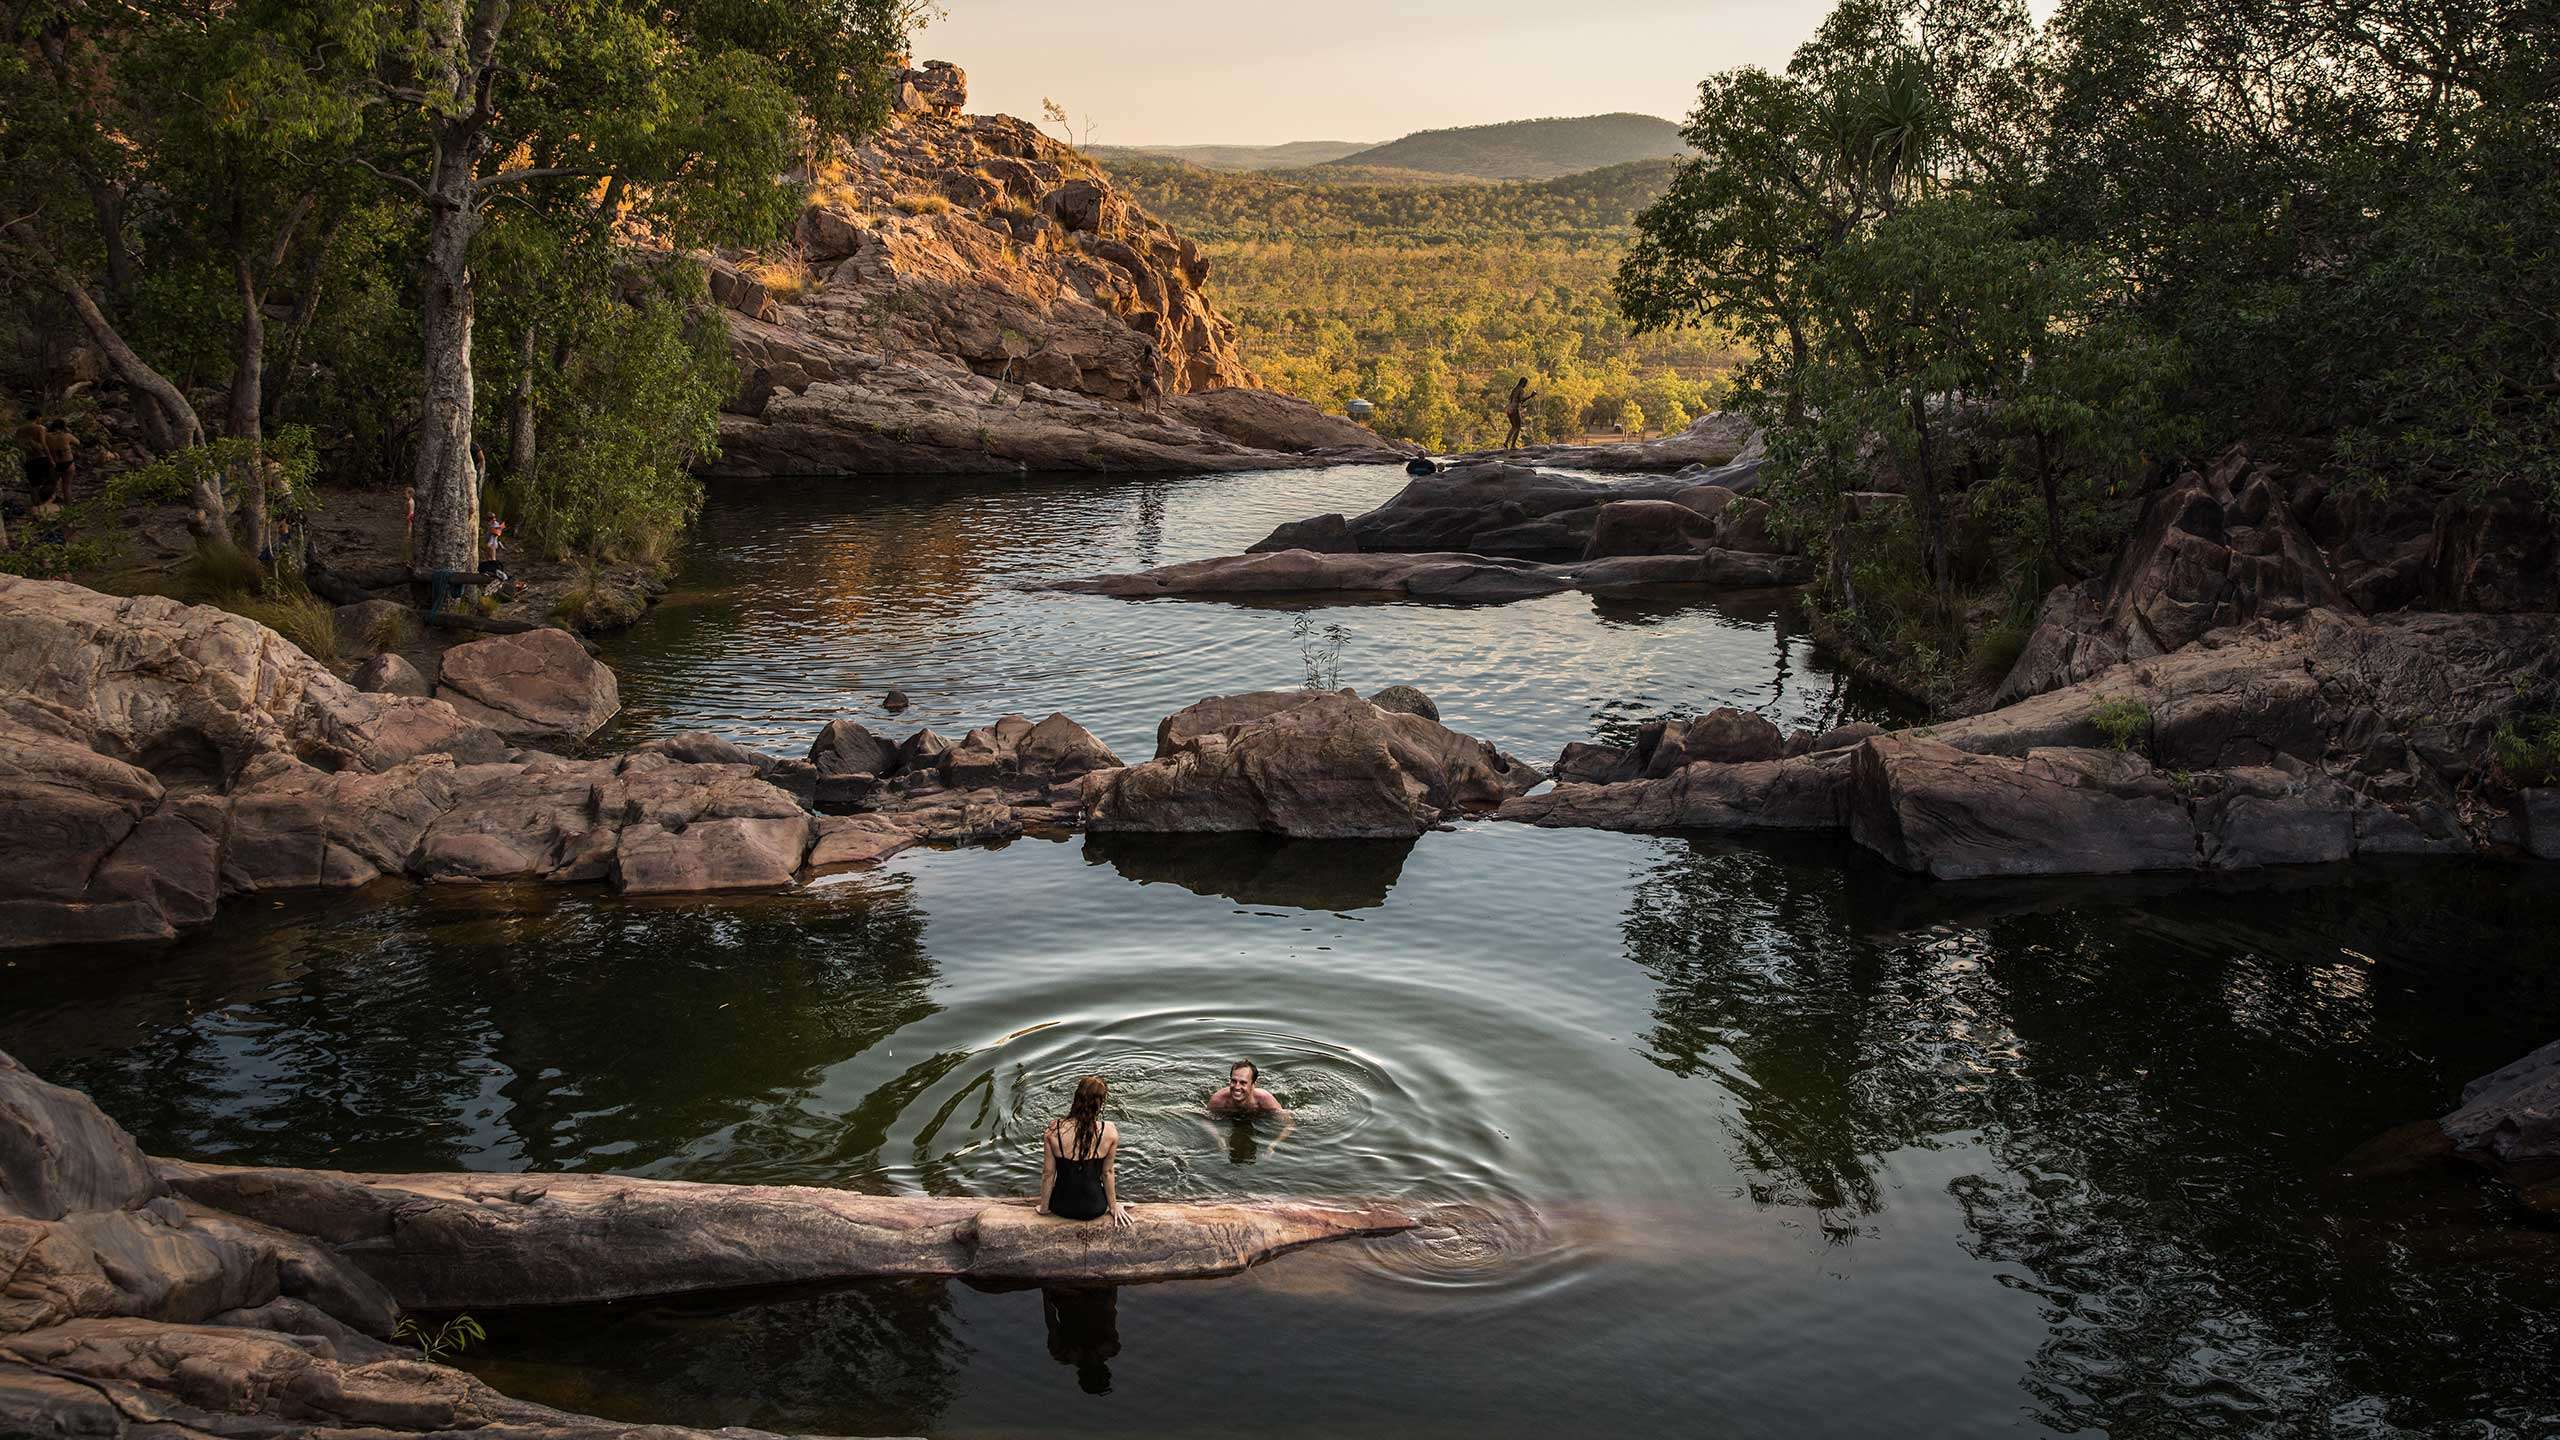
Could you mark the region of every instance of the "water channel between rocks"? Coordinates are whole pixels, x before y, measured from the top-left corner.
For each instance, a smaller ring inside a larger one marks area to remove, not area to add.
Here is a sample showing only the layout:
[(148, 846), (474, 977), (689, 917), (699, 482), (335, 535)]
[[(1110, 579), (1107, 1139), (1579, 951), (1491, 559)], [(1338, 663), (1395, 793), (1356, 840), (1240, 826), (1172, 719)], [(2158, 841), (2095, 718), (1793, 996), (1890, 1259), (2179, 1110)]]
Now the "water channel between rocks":
[[(2444, 1262), (2448, 1238), (2509, 1218), (2487, 1186), (2369, 1189), (2329, 1174), (2357, 1142), (2448, 1106), (2462, 1082), (2560, 1033), (2559, 900), (2527, 869), (2416, 864), (2259, 873), (2244, 880), (1924, 885), (1838, 846), (1633, 837), (1477, 824), (1408, 844), (1098, 838), (917, 854), (789, 896), (635, 903), (591, 891), (403, 887), (274, 907), (147, 958), (7, 968), (0, 1047), (95, 1098), (161, 1154), (363, 1169), (567, 1169), (955, 1194), (1021, 1193), (1037, 1180), (1036, 1127), (1086, 1070), (1112, 1078), (1128, 1197), (1386, 1196), (1430, 1211), (1421, 1235), (1316, 1249), (1223, 1281), (1052, 1294), (913, 1282), (495, 1316), (469, 1364), (510, 1393), (618, 1418), (865, 1434), (1905, 1435), (2055, 1432), (2550, 1435), (2560, 1423), (2560, 1286), (2545, 1268)], [(1282, 520), (1382, 501), (1402, 477), (1375, 468), (1160, 481), (813, 483), (716, 495), (667, 602), (609, 648), (627, 708), (610, 742), (699, 727), (788, 754), (837, 713), (900, 732), (1064, 709), (1132, 760), (1151, 753), (1155, 720), (1201, 695), (1306, 683), (1420, 686), (1454, 726), (1532, 758), (1660, 716), (1734, 703), (1791, 727), (1876, 713), (1813, 652), (1781, 597), (1551, 598), (1497, 607), (1144, 603), (1026, 591), (1024, 583), (1237, 551)], [(1300, 1116), (1294, 1135), (1206, 1121), (1196, 1101), (1242, 1056)], [(877, 700), (895, 686), (915, 703), (892, 723)]]

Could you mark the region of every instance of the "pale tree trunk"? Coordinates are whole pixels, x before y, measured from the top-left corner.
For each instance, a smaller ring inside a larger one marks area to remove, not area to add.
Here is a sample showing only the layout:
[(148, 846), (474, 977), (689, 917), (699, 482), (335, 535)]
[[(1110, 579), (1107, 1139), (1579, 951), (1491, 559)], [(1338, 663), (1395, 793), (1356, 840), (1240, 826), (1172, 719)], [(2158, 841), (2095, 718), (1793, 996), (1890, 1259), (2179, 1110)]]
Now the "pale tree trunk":
[(478, 167), (494, 114), (490, 92), (496, 78), (492, 60), (512, 0), (479, 0), (468, 15), (460, 2), (446, 10), (438, 43), (439, 87), (451, 96), (457, 111), (434, 124), (434, 166), (424, 197), (431, 215), (422, 307), (424, 397), (413, 483), (418, 542), (412, 568), (421, 574), (475, 569), (480, 521), (478, 486), (471, 451), (475, 396), (471, 349), (476, 297), (468, 252), (480, 225)]
[(476, 298), (467, 258), (478, 220), (471, 193), (471, 154), (477, 151), (476, 137), (463, 136), (458, 157), (450, 144), (440, 146), (432, 197), (433, 216), (428, 245), (422, 323), (424, 342), (424, 403), (415, 470), (418, 543), (415, 566), (420, 572), (469, 571), (475, 568), (480, 499), (470, 452), (475, 397), (471, 349)]
[(262, 450), (263, 355), (265, 332), (262, 300), (250, 259), (244, 253), (235, 256), (238, 298), (244, 312), (236, 337), (235, 366), (229, 398), (226, 432), (231, 438), (249, 440), (251, 447), (240, 478), (240, 544), (252, 558), (264, 555), (269, 545), (268, 500)]

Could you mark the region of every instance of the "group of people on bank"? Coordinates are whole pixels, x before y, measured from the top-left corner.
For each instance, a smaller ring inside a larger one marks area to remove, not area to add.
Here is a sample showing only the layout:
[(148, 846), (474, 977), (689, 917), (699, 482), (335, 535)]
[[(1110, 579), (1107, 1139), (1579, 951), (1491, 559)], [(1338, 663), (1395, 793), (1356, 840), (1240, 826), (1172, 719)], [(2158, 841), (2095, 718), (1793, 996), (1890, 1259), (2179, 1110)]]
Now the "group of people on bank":
[[(1128, 1210), (1116, 1197), (1116, 1162), (1120, 1141), (1118, 1126), (1101, 1115), (1109, 1085), (1100, 1075), (1087, 1075), (1076, 1084), (1067, 1114), (1047, 1122), (1042, 1137), (1042, 1175), (1037, 1212), (1083, 1222), (1107, 1217), (1123, 1229), (1135, 1223)], [(1294, 1120), (1274, 1095), (1259, 1086), (1259, 1069), (1252, 1061), (1238, 1061), (1231, 1067), (1228, 1083), (1210, 1092), (1203, 1103), (1212, 1114), (1239, 1119), (1271, 1114), (1292, 1125)]]

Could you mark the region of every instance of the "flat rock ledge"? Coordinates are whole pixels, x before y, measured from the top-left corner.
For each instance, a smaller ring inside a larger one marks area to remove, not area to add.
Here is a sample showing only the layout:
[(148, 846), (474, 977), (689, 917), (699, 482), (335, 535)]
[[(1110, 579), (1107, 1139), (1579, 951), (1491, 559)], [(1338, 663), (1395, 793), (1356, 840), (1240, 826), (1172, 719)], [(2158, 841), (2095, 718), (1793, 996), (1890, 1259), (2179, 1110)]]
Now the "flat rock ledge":
[(697, 1184), (587, 1175), (364, 1175), (155, 1162), (81, 1094), (48, 1084), (0, 1053), (0, 1435), (41, 1437), (505, 1434), (514, 1437), (693, 1436), (704, 1432), (606, 1421), (513, 1400), (468, 1375), (389, 1342), (404, 1310), (553, 1305), (870, 1276), (951, 1276), (1020, 1281), (1128, 1283), (1228, 1274), (1300, 1245), (1408, 1230), (1415, 1222), (1391, 1206), (1273, 1201), (1135, 1206), (1132, 1229), (1037, 1216), (1026, 1201), (860, 1195), (817, 1188)]
[(2437, 1122), (2456, 1156), (2509, 1182), (2529, 1209), (2548, 1220), (2560, 1221), (2560, 1041), (2555, 1041), (2492, 1073), (2472, 1081), (2463, 1089), (2461, 1106)]
[(1690, 553), (1617, 556), (1577, 562), (1551, 562), (1459, 552), (1348, 553), (1293, 549), (1212, 558), (1140, 571), (1059, 582), (1044, 588), (1131, 598), (1193, 598), (1316, 593), (1465, 602), (1506, 602), (1579, 590), (1604, 597), (1667, 587), (1746, 589), (1799, 585), (1811, 577), (1807, 563), (1798, 557), (1713, 549)]
[[(1622, 830), (1795, 831), (1841, 834), (1898, 868), (1943, 879), (2219, 870), (2330, 862), (2365, 854), (2543, 854), (2534, 823), (2548, 791), (2495, 798), (2489, 756), (2495, 731), (2559, 666), (2560, 616), (2403, 614), (2380, 621), (2318, 609), (2296, 622), (2261, 621), (2212, 633), (2178, 654), (2127, 664), (1982, 716), (1890, 734), (1850, 732), (1782, 740), (1772, 726), (1729, 712), (1653, 730), (1632, 747), (1570, 746), (1558, 762), (1554, 789), (1504, 802), (1497, 818), (1545, 826)], [(2098, 722), (2107, 713), (2132, 726), (2119, 749)]]

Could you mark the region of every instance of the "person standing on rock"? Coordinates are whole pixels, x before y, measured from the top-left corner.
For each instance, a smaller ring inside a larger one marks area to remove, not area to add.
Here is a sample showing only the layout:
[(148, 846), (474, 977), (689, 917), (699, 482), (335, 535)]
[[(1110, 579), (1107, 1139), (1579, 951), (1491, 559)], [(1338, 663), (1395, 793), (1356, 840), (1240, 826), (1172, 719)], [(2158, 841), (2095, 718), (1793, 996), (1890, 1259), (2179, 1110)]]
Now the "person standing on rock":
[(1078, 1081), (1067, 1116), (1049, 1121), (1043, 1131), (1043, 1175), (1037, 1212), (1082, 1221), (1109, 1216), (1117, 1227), (1128, 1228), (1135, 1223), (1126, 1207), (1117, 1201), (1115, 1164), (1120, 1135), (1115, 1124), (1100, 1118), (1108, 1084), (1099, 1075), (1088, 1075)]
[(1531, 396), (1528, 377), (1524, 375), (1518, 379), (1509, 396), (1506, 407), (1508, 431), (1503, 449), (1516, 449), (1520, 442), (1525, 422), (1527, 406)]
[(40, 416), (31, 415), (15, 432), (21, 454), (22, 472), (29, 490), (28, 501), (30, 507), (46, 503), (53, 493), (54, 485), (46, 425)]
[(51, 423), (45, 438), (45, 446), (52, 473), (55, 503), (66, 506), (71, 503), (78, 465), (78, 443), (66, 420), (57, 417)]

